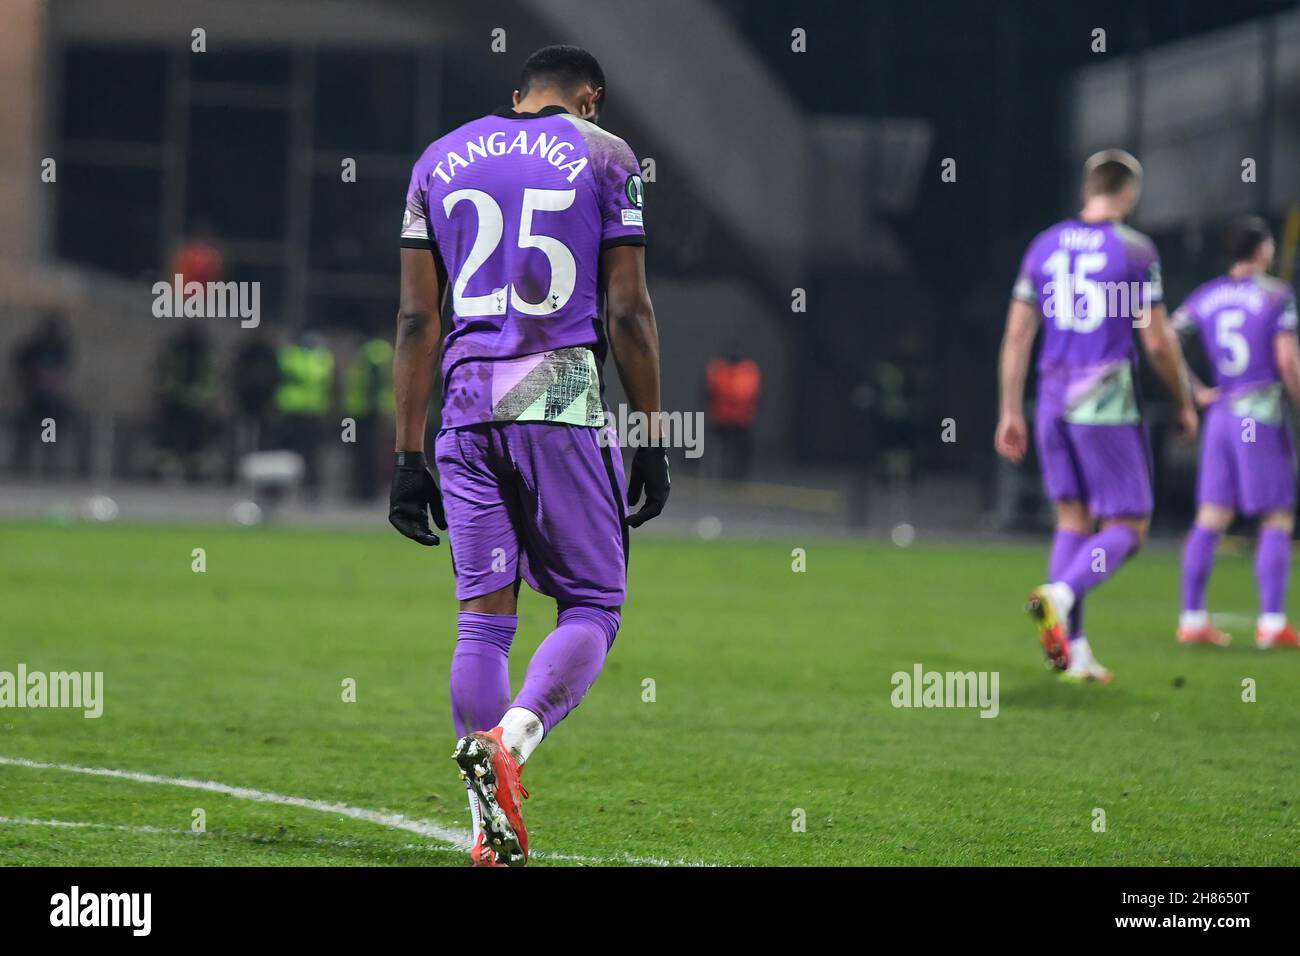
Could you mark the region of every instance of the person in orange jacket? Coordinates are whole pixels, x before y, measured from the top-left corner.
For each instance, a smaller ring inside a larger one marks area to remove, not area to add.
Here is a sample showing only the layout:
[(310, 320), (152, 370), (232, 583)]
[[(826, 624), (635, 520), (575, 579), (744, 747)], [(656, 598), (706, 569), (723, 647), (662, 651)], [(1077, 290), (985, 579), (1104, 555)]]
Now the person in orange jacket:
[(725, 479), (740, 481), (748, 478), (752, 456), (752, 432), (761, 389), (761, 374), (758, 364), (752, 359), (742, 357), (737, 349), (725, 356), (712, 359), (707, 366), (706, 375), (710, 417), (720, 450), (721, 472)]

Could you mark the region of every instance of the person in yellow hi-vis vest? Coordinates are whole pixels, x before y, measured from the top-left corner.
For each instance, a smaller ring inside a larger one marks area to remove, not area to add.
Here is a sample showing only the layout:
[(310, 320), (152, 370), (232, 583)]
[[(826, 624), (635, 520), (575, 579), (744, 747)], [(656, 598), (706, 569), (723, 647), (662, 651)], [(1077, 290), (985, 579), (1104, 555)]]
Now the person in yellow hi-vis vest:
[(373, 338), (360, 343), (347, 369), (344, 390), (344, 414), (355, 421), (355, 442), (350, 448), (352, 455), (352, 495), (359, 500), (373, 499), (391, 476), (381, 474), (381, 469), (391, 468), (394, 402), (392, 386), (393, 346), (388, 340)]
[(280, 445), (302, 456), (304, 464), (304, 492), (308, 499), (318, 498), (320, 487), (319, 456), (326, 416), (333, 402), (335, 370), (334, 357), (317, 334), (305, 331), (296, 342), (284, 346), (279, 353), (280, 383), (275, 392), (274, 401), (280, 420)]

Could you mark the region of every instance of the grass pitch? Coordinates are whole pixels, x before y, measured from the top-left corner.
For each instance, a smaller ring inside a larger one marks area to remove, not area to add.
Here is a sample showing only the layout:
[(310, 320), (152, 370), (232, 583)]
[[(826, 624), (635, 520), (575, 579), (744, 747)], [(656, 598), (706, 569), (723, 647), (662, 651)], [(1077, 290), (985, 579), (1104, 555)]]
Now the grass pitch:
[[(1300, 653), (1254, 651), (1248, 623), (1231, 649), (1176, 647), (1177, 554), (1146, 552), (1089, 600), (1087, 629), (1098, 657), (1117, 672), (1112, 686), (1064, 686), (1046, 672), (1021, 601), (1042, 576), (1045, 546), (917, 546), (776, 539), (763, 542), (635, 540), (629, 601), (611, 659), (589, 697), (537, 751), (524, 776), (533, 796), (525, 808), (537, 864), (679, 861), (718, 864), (1294, 864), (1300, 855), (1296, 778)], [(446, 549), (423, 550), (389, 532), (353, 533), (281, 529), (10, 524), (0, 526), (0, 671), (103, 671), (104, 715), (94, 720), (68, 710), (0, 709), (0, 757), (194, 780), (403, 816), (406, 830), (325, 810), (141, 780), (0, 762), (0, 865), (464, 865), (445, 832), (469, 829), (463, 789), (454, 772), (447, 686), (456, 619)], [(999, 671), (1000, 713), (992, 720), (971, 709), (895, 709), (890, 676), (920, 664), (928, 671)], [(1221, 557), (1211, 587), (1212, 608), (1252, 618), (1255, 604), (1249, 551)], [(516, 688), (530, 653), (553, 623), (553, 605), (526, 592), (512, 670)], [(807, 549), (806, 572), (791, 571), (794, 547)], [(192, 571), (193, 548), (205, 549), (206, 572)], [(1257, 701), (1242, 702), (1244, 679), (1255, 681)], [(355, 680), (356, 702), (344, 702), (344, 680)], [(199, 809), (206, 832), (190, 832)]]

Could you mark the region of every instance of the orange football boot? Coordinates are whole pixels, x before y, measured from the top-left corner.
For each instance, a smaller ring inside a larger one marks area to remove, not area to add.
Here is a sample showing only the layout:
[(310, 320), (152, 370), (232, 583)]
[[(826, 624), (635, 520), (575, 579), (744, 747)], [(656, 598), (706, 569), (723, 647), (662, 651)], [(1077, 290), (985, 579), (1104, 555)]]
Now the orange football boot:
[(507, 864), (498, 861), (495, 853), (487, 844), (487, 838), (484, 830), (480, 829), (476, 836), (475, 842), (470, 851), (471, 866), (478, 867), (505, 867)]
[(521, 804), (529, 796), (519, 781), (520, 769), (502, 741), (503, 729), (499, 726), (489, 731), (474, 732), (460, 739), (452, 756), (459, 766), (462, 779), (467, 780), (478, 797), (482, 808), (487, 847), (492, 851), (498, 862), (508, 866), (524, 866), (528, 856), (527, 834), (522, 815)]
[(1281, 630), (1275, 632), (1271, 635), (1267, 635), (1257, 630), (1256, 641), (1257, 648), (1268, 649), (1274, 647), (1283, 647), (1300, 648), (1300, 636), (1288, 622)]
[(1231, 635), (1219, 630), (1211, 625), (1207, 624), (1199, 627), (1189, 627), (1179, 626), (1176, 633), (1178, 643), (1185, 645), (1197, 645), (1208, 644), (1221, 647), (1227, 647), (1231, 642)]
[(1040, 639), (1050, 667), (1058, 671), (1066, 671), (1071, 664), (1066, 622), (1059, 619), (1046, 587), (1038, 587), (1030, 594), (1026, 606), (1027, 611), (1037, 624), (1040, 632)]

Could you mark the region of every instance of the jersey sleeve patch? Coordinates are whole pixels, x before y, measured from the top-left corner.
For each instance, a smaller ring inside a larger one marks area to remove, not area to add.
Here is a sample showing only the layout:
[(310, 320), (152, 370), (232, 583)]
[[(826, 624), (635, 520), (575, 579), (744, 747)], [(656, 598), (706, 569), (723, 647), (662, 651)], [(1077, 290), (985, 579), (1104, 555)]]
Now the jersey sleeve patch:
[(426, 209), (425, 192), (418, 180), (417, 174), (413, 173), (412, 180), (408, 190), (400, 234), (400, 243), (402, 248), (432, 248), (433, 244), (429, 230), (429, 223)]
[(1163, 303), (1164, 299), (1161, 264), (1158, 251), (1154, 242), (1148, 236), (1126, 225), (1118, 224), (1115, 228), (1116, 233), (1126, 248), (1133, 272), (1142, 284), (1141, 302), (1148, 307)]
[(1038, 291), (1032, 276), (1033, 255), (1035, 243), (1031, 243), (1022, 258), (1017, 276), (1012, 289), (1012, 299), (1034, 306), (1038, 305)]
[(596, 194), (601, 217), (601, 248), (630, 244), (642, 245), (645, 241), (643, 209), (644, 205), (644, 185), (638, 160), (626, 142), (596, 125), (570, 114), (561, 114), (582, 133), (590, 157)]
[(602, 220), (602, 246), (616, 239), (639, 238), (644, 243), (644, 183), (640, 174), (640, 167), (630, 148), (620, 140), (611, 136), (608, 142), (592, 145), (605, 149), (603, 169), (598, 166), (598, 186)]
[(1012, 293), (1012, 297), (1017, 300), (1030, 305), (1036, 305), (1038, 300), (1035, 288), (1032, 281), (1029, 276), (1025, 274), (1021, 274), (1017, 279), (1013, 287)]
[(1297, 311), (1297, 303), (1293, 294), (1288, 299), (1279, 314), (1277, 327), (1279, 331), (1296, 331), (1298, 318)]
[(1160, 260), (1153, 252), (1151, 260), (1144, 269), (1143, 281), (1146, 287), (1143, 299), (1148, 306), (1152, 306), (1162, 303), (1164, 299)]

